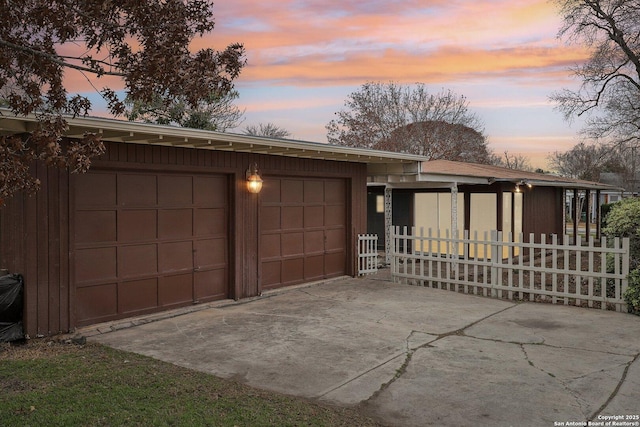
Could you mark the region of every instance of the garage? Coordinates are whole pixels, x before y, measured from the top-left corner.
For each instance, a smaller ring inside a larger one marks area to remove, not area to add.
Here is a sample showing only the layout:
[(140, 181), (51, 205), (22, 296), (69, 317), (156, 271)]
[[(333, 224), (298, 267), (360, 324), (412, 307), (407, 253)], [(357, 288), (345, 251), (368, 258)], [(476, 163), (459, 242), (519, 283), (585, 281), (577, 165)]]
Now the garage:
[[(0, 208), (0, 269), (24, 276), (24, 331), (31, 336), (50, 335), (86, 326), (152, 314), (156, 318), (173, 313), (170, 309), (221, 300), (253, 298), (268, 290), (335, 277), (357, 274), (357, 235), (366, 233), (368, 178), (400, 173), (415, 173), (423, 157), (312, 142), (235, 134), (92, 117), (68, 117), (63, 143), (81, 138), (87, 133), (101, 136), (106, 151), (92, 160), (90, 172), (80, 175), (35, 161), (31, 172), (41, 185), (36, 195), (18, 194)], [(38, 117), (0, 116), (0, 135), (27, 134), (37, 128)]]
[(195, 303), (227, 298), (229, 294), (228, 241), (228, 179), (225, 175), (166, 173), (103, 170), (90, 172), (77, 182), (75, 194), (75, 227), (73, 231), (75, 255), (76, 313), (78, 325), (82, 325), (137, 315)]
[(336, 179), (290, 178), (273, 178), (265, 187), (261, 195), (260, 205), (261, 255), (261, 276), (262, 290), (266, 290), (316, 280), (344, 275), (346, 271), (346, 244), (347, 240), (346, 213), (346, 184), (344, 180)]

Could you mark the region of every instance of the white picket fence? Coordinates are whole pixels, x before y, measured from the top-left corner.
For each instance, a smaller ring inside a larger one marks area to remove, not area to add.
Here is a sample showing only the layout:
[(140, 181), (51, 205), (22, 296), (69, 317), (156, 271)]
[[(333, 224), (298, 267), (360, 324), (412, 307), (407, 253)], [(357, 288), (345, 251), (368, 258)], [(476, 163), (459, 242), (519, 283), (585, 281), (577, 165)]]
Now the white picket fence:
[(375, 274), (378, 270), (378, 253), (377, 249), (378, 241), (378, 236), (374, 234), (368, 234), (364, 235), (358, 235), (358, 275), (360, 276), (368, 274)]
[(479, 238), (476, 232), (471, 239), (467, 230), (461, 238), (453, 238), (447, 233), (443, 236), (438, 232), (434, 235), (429, 229), (426, 236), (421, 228), (417, 234), (414, 229), (394, 227), (391, 234), (391, 275), (393, 281), (499, 298), (591, 307), (621, 311), (627, 311), (623, 296), (627, 286), (627, 276), (629, 272), (629, 238), (602, 239), (597, 246), (592, 238), (583, 244), (579, 236), (575, 244), (571, 244), (567, 235), (558, 242), (558, 236), (552, 235), (549, 243), (545, 235), (540, 236), (536, 244), (532, 233), (526, 243), (522, 234), (516, 236), (504, 235), (500, 232), (485, 233)]

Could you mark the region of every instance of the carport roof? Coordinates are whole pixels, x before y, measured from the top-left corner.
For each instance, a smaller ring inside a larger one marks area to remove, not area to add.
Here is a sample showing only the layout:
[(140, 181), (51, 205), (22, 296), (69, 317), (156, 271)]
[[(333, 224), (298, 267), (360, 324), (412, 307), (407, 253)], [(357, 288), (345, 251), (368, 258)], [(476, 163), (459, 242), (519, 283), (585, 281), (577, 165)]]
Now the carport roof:
[[(147, 144), (210, 150), (244, 152), (292, 157), (376, 164), (414, 165), (410, 168), (415, 174), (418, 162), (427, 160), (421, 156), (359, 148), (354, 148), (323, 143), (254, 136), (134, 122), (104, 118), (90, 117), (66, 117), (68, 128), (65, 136), (72, 138), (82, 137), (86, 133), (97, 133), (106, 141), (140, 144)], [(25, 117), (13, 115), (9, 110), (0, 109), (0, 135), (32, 132), (37, 127), (37, 118), (32, 115)]]
[(601, 183), (556, 176), (552, 175), (511, 169), (497, 166), (444, 160), (430, 160), (422, 162), (418, 172), (408, 170), (402, 173), (396, 173), (388, 170), (381, 165), (371, 165), (370, 172), (369, 185), (384, 185), (396, 188), (448, 188), (457, 185), (489, 185), (495, 182), (505, 182), (524, 185), (529, 184), (535, 186), (558, 187), (571, 189), (608, 190), (621, 190), (617, 187)]

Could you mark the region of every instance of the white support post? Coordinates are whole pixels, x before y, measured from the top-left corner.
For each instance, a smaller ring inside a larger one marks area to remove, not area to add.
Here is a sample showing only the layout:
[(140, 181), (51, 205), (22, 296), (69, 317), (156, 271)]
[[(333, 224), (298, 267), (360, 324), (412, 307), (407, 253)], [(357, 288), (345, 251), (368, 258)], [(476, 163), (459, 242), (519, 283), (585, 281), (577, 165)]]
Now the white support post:
[(458, 264), (457, 259), (459, 254), (458, 237), (458, 230), (457, 226), (458, 222), (458, 188), (457, 183), (453, 182), (451, 189), (451, 236), (453, 244), (451, 247), (452, 270), (455, 275), (456, 279), (458, 275)]
[(393, 225), (392, 222), (392, 189), (385, 186), (384, 193), (384, 216), (385, 238), (385, 264), (389, 265), (391, 261), (391, 230)]

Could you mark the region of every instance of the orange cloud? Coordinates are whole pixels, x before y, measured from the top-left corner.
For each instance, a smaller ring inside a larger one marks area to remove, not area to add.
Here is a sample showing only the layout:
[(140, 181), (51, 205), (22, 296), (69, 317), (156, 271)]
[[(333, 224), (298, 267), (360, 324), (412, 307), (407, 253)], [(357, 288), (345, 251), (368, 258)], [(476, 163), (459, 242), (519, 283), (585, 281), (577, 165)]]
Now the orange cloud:
[(414, 53), (393, 49), (376, 52), (355, 53), (346, 55), (344, 59), (337, 59), (321, 54), (307, 56), (277, 63), (258, 62), (250, 63), (243, 72), (241, 77), (241, 81), (269, 81), (273, 83), (281, 83), (301, 85), (326, 85), (362, 83), (366, 81), (386, 81), (391, 80), (412, 83), (416, 82), (433, 83), (447, 82), (460, 79), (478, 79), (503, 75), (515, 77), (529, 78), (534, 72), (537, 78), (545, 77), (555, 79), (559, 68), (563, 70), (585, 58), (585, 53), (582, 49), (534, 47), (521, 47), (491, 50), (480, 50), (448, 46), (429, 53)]

